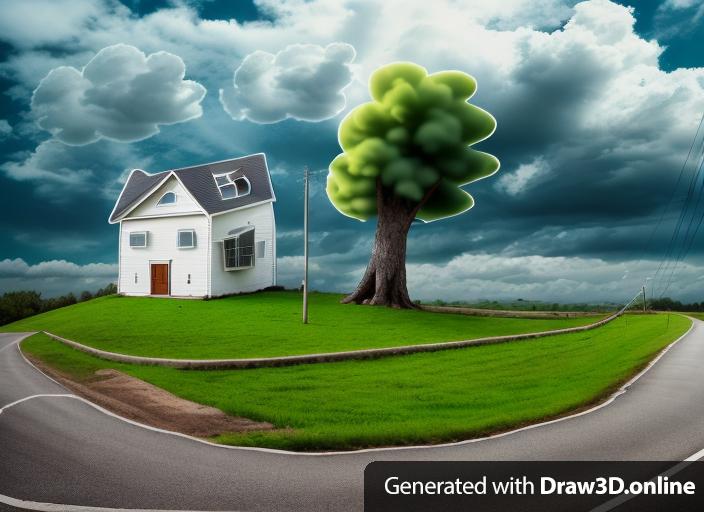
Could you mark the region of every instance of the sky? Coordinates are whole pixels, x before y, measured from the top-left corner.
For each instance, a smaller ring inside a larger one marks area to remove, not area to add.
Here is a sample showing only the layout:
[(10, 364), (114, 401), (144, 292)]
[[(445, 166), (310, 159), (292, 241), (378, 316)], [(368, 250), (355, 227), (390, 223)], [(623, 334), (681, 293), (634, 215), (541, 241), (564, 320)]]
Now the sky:
[[(474, 208), (462, 215), (412, 227), (408, 244), (408, 278), (411, 297), (428, 300), (528, 299), (565, 302), (620, 301), (631, 298), (645, 281), (654, 297), (663, 295), (686, 301), (704, 301), (704, 243), (699, 232), (703, 175), (696, 176), (699, 141), (682, 170), (704, 109), (704, 2), (692, 0), (651, 0), (626, 2), (542, 0), (468, 1), (264, 0), (230, 2), (211, 0), (25, 0), (0, 3), (0, 292), (32, 288), (47, 296), (100, 288), (117, 277), (117, 228), (106, 221), (128, 172), (135, 167), (154, 172), (265, 151), (277, 197), (276, 210), (279, 284), (300, 285), (303, 265), (302, 245), (303, 166), (315, 171), (311, 194), (311, 288), (327, 291), (350, 291), (360, 279), (371, 250), (375, 221), (360, 222), (342, 215), (330, 204), (324, 191), (327, 166), (340, 151), (336, 129), (347, 111), (369, 100), (367, 80), (375, 68), (394, 61), (413, 61), (433, 72), (454, 68), (473, 75), (479, 84), (472, 102), (494, 114), (499, 126), (493, 136), (475, 146), (500, 158), (500, 172), (466, 187), (476, 200)], [(685, 205), (689, 205), (679, 231), (676, 224)]]

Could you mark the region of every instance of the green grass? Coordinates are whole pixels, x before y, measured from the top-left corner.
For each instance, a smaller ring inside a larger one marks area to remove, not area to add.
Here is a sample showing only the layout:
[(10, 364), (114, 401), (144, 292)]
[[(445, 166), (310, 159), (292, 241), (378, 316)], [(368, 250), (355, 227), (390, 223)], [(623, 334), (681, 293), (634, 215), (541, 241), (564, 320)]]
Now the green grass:
[(1, 330), (18, 331), (44, 330), (103, 350), (144, 356), (182, 358), (237, 358), (294, 355), (478, 338), (486, 336), (550, 330), (594, 322), (596, 317), (540, 320), (530, 319), (477, 317), (339, 304), (340, 295), (316, 293), (310, 295), (310, 325), (301, 324), (301, 295), (296, 292), (266, 292), (208, 301), (125, 297), (113, 296), (88, 301), (35, 316), (4, 326)]
[(700, 320), (704, 320), (704, 313), (699, 313), (695, 312), (693, 313), (683, 313), (685, 314), (692, 317), (696, 318)]
[(323, 449), (348, 449), (370, 446), (428, 443), (464, 439), (558, 415), (602, 398), (644, 366), (660, 350), (688, 329), (691, 321), (679, 315), (646, 315), (623, 317), (601, 328), (584, 332), (525, 341), (365, 361), (357, 361), (250, 370), (197, 371), (121, 364), (100, 360), (69, 348), (40, 334), (27, 339), (22, 345), (22, 349), (66, 372), (88, 379), (96, 369), (109, 367), (118, 369), (191, 400), (216, 407), (228, 413), (271, 422), (283, 430), (268, 432), (223, 435), (217, 438), (220, 443), (300, 450)]

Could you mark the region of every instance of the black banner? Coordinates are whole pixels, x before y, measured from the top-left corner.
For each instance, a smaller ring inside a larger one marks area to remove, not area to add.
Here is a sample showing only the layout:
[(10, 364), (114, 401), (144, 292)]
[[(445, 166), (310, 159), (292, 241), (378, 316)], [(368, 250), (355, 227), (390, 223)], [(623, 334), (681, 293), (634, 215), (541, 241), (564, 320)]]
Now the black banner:
[(651, 462), (373, 462), (366, 467), (364, 478), (364, 496), (365, 512), (461, 510), (481, 512), (506, 511), (596, 511), (704, 511), (704, 462)]

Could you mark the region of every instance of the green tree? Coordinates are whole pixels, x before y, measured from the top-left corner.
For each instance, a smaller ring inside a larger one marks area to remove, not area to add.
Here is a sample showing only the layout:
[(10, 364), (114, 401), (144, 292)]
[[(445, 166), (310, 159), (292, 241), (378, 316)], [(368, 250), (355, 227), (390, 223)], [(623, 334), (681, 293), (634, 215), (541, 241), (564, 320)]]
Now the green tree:
[(12, 322), (19, 319), (34, 315), (40, 312), (42, 307), (42, 299), (39, 293), (32, 291), (15, 291), (4, 293), (0, 298), (0, 326)]
[(499, 167), (499, 160), (490, 154), (474, 150), (470, 146), (490, 136), (496, 128), (495, 119), (487, 112), (467, 102), (476, 90), (476, 82), (470, 75), (457, 71), (445, 71), (429, 75), (425, 69), (415, 64), (403, 62), (390, 64), (375, 71), (370, 78), (369, 90), (373, 101), (358, 106), (344, 118), (339, 127), (338, 138), (343, 152), (331, 162), (327, 185), (327, 194), (334, 206), (343, 214), (364, 221), (377, 215), (377, 226), (373, 250), (367, 269), (356, 290), (342, 301), (407, 308), (415, 307), (407, 292), (405, 263), (407, 235), (414, 218), (428, 222), (460, 214), (471, 208), (474, 202), (470, 194), (460, 187), (495, 173)]

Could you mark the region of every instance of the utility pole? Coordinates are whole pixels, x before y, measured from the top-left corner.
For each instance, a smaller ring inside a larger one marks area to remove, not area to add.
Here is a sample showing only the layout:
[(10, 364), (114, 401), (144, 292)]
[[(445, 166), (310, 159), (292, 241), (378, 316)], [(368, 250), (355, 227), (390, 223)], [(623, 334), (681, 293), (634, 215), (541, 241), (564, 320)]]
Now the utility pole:
[(309, 173), (307, 165), (304, 169), (304, 269), (303, 292), (303, 323), (308, 324), (308, 212), (309, 182)]
[(643, 305), (643, 313), (646, 313), (647, 308), (646, 297), (646, 288), (644, 283), (642, 287)]

